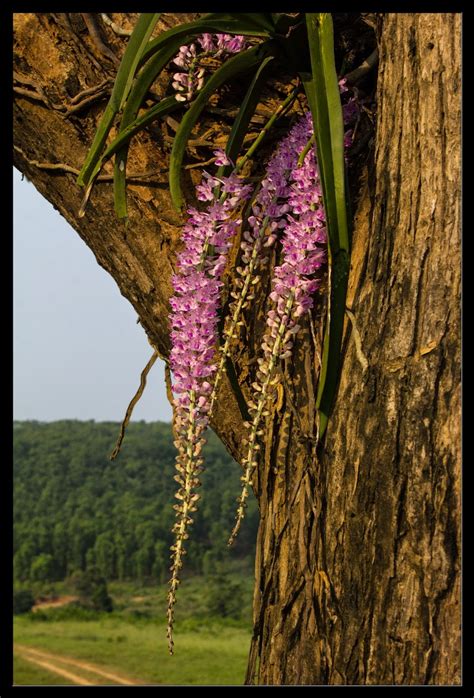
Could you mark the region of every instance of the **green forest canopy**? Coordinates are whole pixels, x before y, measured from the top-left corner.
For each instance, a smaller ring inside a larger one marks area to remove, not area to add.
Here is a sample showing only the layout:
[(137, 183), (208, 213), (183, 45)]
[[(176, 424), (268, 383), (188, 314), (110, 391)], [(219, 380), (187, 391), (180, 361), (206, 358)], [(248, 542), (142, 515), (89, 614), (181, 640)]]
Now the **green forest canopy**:
[[(14, 422), (14, 577), (17, 582), (42, 582), (63, 580), (75, 571), (96, 567), (107, 580), (167, 581), (169, 573), (169, 547), (172, 542), (171, 528), (174, 521), (174, 470), (175, 452), (170, 424), (135, 422), (129, 425), (121, 452), (116, 461), (108, 459), (119, 430), (119, 423), (65, 420), (49, 423), (33, 421)], [(202, 502), (196, 515), (192, 539), (189, 543), (185, 570), (189, 574), (213, 573), (216, 565), (246, 565), (253, 558), (258, 515), (255, 499), (250, 500), (247, 520), (233, 548), (228, 550), (226, 543), (235, 517), (235, 499), (239, 492), (240, 469), (214, 434), (210, 433), (205, 450), (206, 470), (202, 476)]]

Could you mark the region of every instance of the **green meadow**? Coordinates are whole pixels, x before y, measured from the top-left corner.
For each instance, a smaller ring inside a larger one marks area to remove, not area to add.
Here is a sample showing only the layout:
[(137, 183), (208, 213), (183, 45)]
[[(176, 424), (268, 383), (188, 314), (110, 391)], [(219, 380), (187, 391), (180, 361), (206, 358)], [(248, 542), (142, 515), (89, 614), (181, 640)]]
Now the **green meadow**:
[[(44, 649), (51, 653), (93, 662), (101, 667), (133, 678), (140, 682), (161, 685), (242, 685), (244, 680), (250, 637), (248, 630), (219, 624), (196, 626), (191, 630), (181, 627), (175, 633), (175, 655), (169, 656), (166, 646), (166, 629), (164, 624), (133, 624), (122, 619), (105, 618), (95, 621), (61, 621), (40, 623), (19, 617), (15, 622), (15, 642)], [(35, 666), (21, 658), (15, 662), (14, 684), (18, 685), (39, 684), (62, 684), (70, 682)]]
[[(205, 616), (203, 600), (208, 592), (205, 580), (200, 577), (184, 581), (180, 590), (183, 603), (177, 609), (175, 631), (175, 653), (171, 657), (168, 652), (163, 612), (165, 588), (140, 587), (118, 583), (109, 585), (116, 610), (110, 613), (98, 612), (67, 606), (16, 616), (14, 622), (14, 642), (30, 647), (55, 655), (91, 663), (100, 668), (141, 683), (160, 685), (243, 685), (251, 636), (250, 615), (250, 580), (245, 579), (245, 602), (242, 609), (246, 616), (238, 619)], [(72, 682), (28, 661), (21, 656), (16, 656), (14, 664), (14, 685), (66, 685)], [(80, 671), (80, 675), (100, 684), (111, 684), (108, 680)], [(74, 666), (67, 669), (76, 673)]]

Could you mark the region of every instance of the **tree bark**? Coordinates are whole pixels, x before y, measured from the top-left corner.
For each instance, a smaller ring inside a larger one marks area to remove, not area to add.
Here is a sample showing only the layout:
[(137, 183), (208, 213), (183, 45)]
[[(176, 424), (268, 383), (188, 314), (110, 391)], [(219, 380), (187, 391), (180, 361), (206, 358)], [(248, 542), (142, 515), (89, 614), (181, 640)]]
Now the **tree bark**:
[[(380, 59), (375, 154), (366, 176), (355, 219), (348, 305), (354, 321), (347, 324), (339, 394), (323, 445), (315, 446), (315, 398), (318, 370), (318, 342), (308, 322), (265, 428), (264, 451), (254, 485), (261, 516), (257, 545), (254, 620), (247, 683), (276, 685), (341, 684), (458, 684), (460, 680), (460, 244), (459, 227), (460, 147), (460, 14), (388, 14), (380, 17), (378, 30)], [(114, 217), (111, 183), (97, 183), (84, 218), (77, 218), (82, 195), (72, 173), (44, 167), (45, 163), (62, 163), (80, 169), (105, 102), (98, 102), (66, 117), (62, 114), (75, 94), (114, 75), (114, 63), (100, 54), (77, 16), (19, 14), (15, 16), (15, 92), (14, 113), (15, 164), (77, 231), (132, 304), (151, 342), (165, 358), (170, 348), (166, 318), (180, 221), (171, 206), (165, 171), (130, 186), (128, 227)], [(224, 381), (213, 426), (237, 461), (242, 456), (243, 420), (230, 385)], [(154, 129), (135, 139), (129, 167), (135, 173), (167, 167), (167, 145), (164, 130)], [(242, 391), (251, 396), (252, 348), (236, 361)], [(120, 56), (125, 42), (104, 28), (108, 43)], [(132, 26), (134, 15), (114, 15), (115, 21)], [(169, 22), (182, 21), (183, 16), (173, 15)], [(186, 182), (191, 193), (192, 169)]]
[(258, 682), (270, 684), (454, 684), (460, 681), (459, 548), (460, 482), (460, 338), (459, 139), (460, 109), (459, 86), (459, 15), (385, 15), (379, 45), (378, 110), (375, 160), (355, 222), (348, 306), (357, 319), (348, 341), (335, 412), (329, 424), (325, 446), (316, 463), (292, 437), (286, 458), (292, 467), (263, 501), (258, 542), (255, 634), (252, 648), (259, 659)]

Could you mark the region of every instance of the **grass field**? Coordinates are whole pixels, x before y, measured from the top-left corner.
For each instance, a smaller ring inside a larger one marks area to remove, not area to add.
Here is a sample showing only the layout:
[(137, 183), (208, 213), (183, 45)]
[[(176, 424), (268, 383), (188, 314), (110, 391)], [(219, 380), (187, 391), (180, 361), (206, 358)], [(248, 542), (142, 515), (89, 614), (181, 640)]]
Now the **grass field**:
[[(44, 649), (51, 653), (91, 661), (106, 669), (121, 672), (140, 681), (153, 684), (184, 685), (242, 685), (244, 678), (249, 645), (249, 632), (243, 629), (215, 625), (201, 628), (197, 627), (192, 631), (177, 630), (175, 636), (175, 654), (172, 658), (167, 653), (165, 624), (157, 625), (147, 623), (140, 626), (119, 619), (103, 618), (97, 621), (64, 621), (41, 623), (18, 617), (15, 621), (15, 642)], [(29, 684), (41, 670), (25, 666), (26, 662), (21, 658), (15, 665), (15, 685)], [(65, 683), (55, 679), (54, 683)]]
[(14, 656), (14, 681), (15, 685), (74, 685), (72, 681), (44, 669), (18, 656)]
[(117, 609), (109, 614), (97, 614), (90, 619), (60, 617), (62, 609), (30, 615), (16, 616), (14, 623), (14, 640), (18, 648), (14, 664), (14, 685), (66, 685), (74, 682), (33, 664), (25, 658), (22, 648), (33, 648), (33, 651), (46, 653), (51, 656), (36, 655), (36, 659), (50, 664), (55, 662), (67, 672), (79, 673), (86, 680), (101, 685), (112, 682), (61, 662), (61, 657), (78, 662), (89, 662), (103, 671), (117, 674), (138, 683), (161, 685), (242, 685), (244, 680), (251, 634), (249, 621), (206, 617), (198, 603), (200, 590), (199, 581), (193, 581), (179, 590), (183, 601), (177, 617), (175, 629), (175, 653), (172, 657), (167, 653), (166, 628), (163, 618), (163, 590), (122, 585), (109, 585)]

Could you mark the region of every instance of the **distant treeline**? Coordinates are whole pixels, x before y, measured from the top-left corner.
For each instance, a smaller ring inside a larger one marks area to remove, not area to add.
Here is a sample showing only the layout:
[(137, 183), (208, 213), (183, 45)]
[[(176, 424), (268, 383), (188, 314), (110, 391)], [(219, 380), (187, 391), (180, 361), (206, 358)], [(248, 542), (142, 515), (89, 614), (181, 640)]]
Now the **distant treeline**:
[[(42, 582), (62, 580), (78, 570), (97, 569), (107, 580), (126, 579), (166, 581), (168, 577), (171, 530), (173, 524), (176, 483), (173, 478), (175, 455), (170, 423), (130, 423), (119, 457), (113, 462), (108, 458), (118, 435), (119, 423), (65, 421), (49, 423), (30, 421), (14, 423), (14, 576), (18, 582)], [(241, 470), (211, 431), (205, 450), (206, 471), (202, 475), (201, 498), (188, 543), (184, 569), (186, 573), (208, 574), (236, 559), (245, 565), (253, 557), (258, 517), (255, 500), (249, 502), (248, 515), (233, 549), (227, 549), (226, 541), (234, 520), (236, 499), (239, 493)]]

